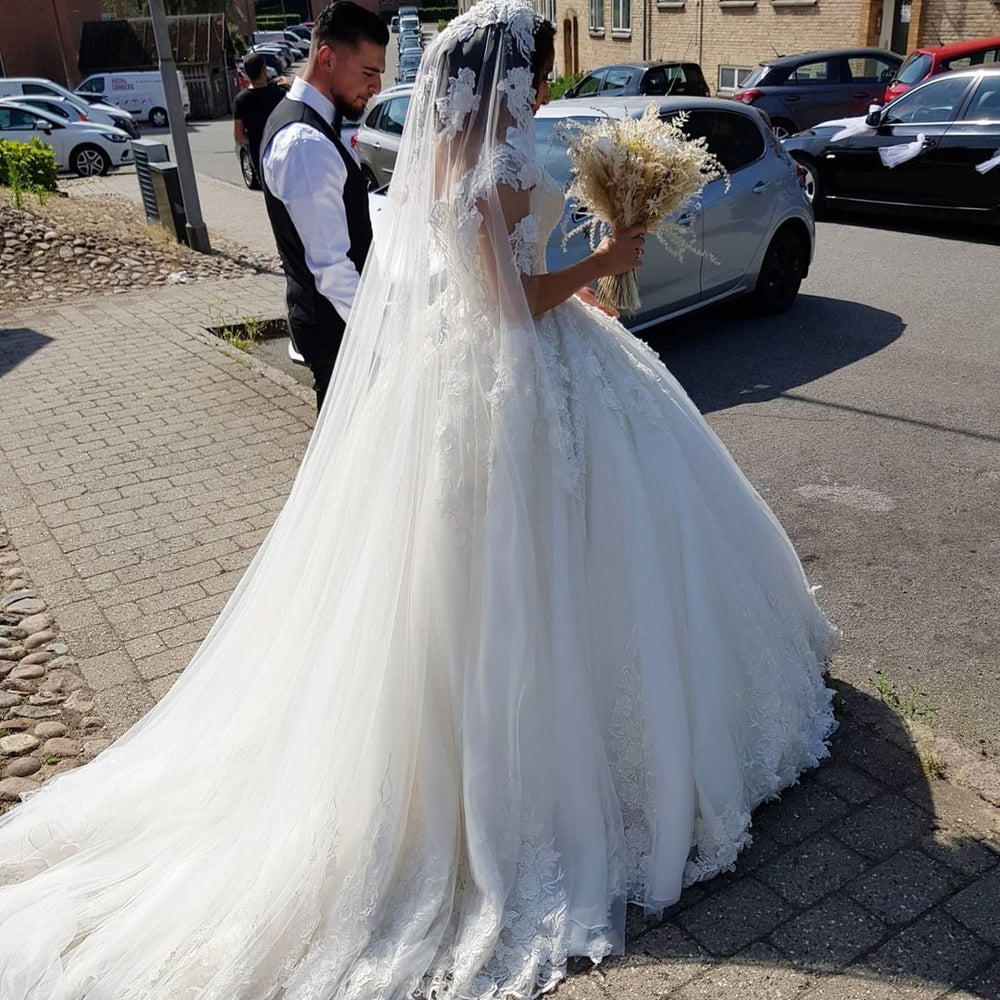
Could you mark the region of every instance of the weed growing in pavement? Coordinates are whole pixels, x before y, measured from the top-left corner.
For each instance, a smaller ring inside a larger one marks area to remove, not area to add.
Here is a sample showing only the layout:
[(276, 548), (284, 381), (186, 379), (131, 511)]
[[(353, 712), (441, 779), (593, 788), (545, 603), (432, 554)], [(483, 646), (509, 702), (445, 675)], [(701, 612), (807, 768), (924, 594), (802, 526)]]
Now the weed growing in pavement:
[(918, 686), (911, 686), (902, 696), (893, 681), (889, 677), (885, 668), (876, 672), (876, 676), (868, 680), (874, 686), (878, 699), (906, 719), (919, 721), (929, 726), (933, 726), (938, 709), (933, 703), (929, 694)]
[(261, 316), (244, 317), (234, 322), (228, 322), (223, 321), (221, 309), (213, 310), (212, 323), (212, 332), (228, 344), (243, 352), (250, 353), (256, 344), (263, 340), (266, 332), (266, 322)]
[(928, 778), (941, 780), (946, 776), (946, 765), (943, 759), (930, 751), (925, 751), (919, 753), (919, 758), (921, 766), (923, 772)]
[(60, 761), (59, 757), (55, 755), (50, 754), (46, 755), (42, 758), (42, 763), (46, 765), (52, 765), (56, 764)]

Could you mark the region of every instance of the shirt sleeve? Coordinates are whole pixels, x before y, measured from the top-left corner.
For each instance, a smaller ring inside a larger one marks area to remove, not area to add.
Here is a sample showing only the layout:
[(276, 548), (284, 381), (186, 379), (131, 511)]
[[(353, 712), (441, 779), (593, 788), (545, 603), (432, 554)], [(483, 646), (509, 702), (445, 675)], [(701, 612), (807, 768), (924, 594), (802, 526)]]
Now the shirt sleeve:
[(314, 128), (296, 122), (282, 129), (268, 145), (263, 157), (263, 174), (269, 189), (284, 204), (304, 246), (306, 263), (314, 277), (317, 290), (330, 301), (343, 320), (348, 320), (359, 282), (359, 271), (347, 255), (351, 244), (344, 201), (344, 188), (348, 171), (341, 155), (329, 140)]

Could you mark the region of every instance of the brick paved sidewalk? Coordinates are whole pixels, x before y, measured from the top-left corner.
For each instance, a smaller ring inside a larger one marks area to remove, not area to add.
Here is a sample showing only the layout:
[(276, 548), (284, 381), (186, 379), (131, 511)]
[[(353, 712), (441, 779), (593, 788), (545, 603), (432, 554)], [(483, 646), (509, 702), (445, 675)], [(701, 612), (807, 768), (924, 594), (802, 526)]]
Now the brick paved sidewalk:
[[(0, 511), (29, 578), (46, 603), (91, 688), (112, 736), (121, 732), (163, 695), (203, 638), (283, 503), (313, 425), (312, 395), (303, 387), (214, 342), (203, 330), (221, 317), (281, 315), (281, 281), (269, 276), (118, 296), (7, 317), (0, 333)], [(770, 1000), (795, 996), (816, 1000), (1000, 999), (1000, 776), (972, 753), (912, 726), (861, 692), (842, 684), (842, 724), (829, 762), (755, 817), (755, 843), (735, 872), (690, 889), (655, 928), (631, 915), (628, 955), (590, 971), (581, 965), (556, 995), (577, 1000)]]

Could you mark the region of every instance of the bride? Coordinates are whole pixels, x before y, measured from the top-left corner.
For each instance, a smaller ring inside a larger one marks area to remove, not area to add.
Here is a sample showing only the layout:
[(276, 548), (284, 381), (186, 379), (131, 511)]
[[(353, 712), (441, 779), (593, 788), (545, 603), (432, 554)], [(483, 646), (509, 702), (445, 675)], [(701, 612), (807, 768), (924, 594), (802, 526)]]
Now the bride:
[(630, 269), (642, 255), (639, 230), (608, 239), (583, 263), (546, 275), (542, 250), (562, 211), (563, 195), (535, 158), (532, 117), (553, 61), (553, 31), (521, 0), (483, 0), (443, 30), (424, 55), (393, 182), (391, 229), (366, 268), (330, 396), (283, 512), (205, 642), (167, 697), (96, 761), (50, 782), (0, 820), (0, 996), (5, 1000), (384, 1000), (534, 996), (556, 986), (573, 954), (598, 960), (623, 950), (626, 903), (659, 912), (686, 886), (729, 868), (749, 840), (750, 812), (823, 758), (833, 721), (823, 673), (834, 639), (786, 535), (682, 390), (651, 351), (576, 291), (594, 277)]

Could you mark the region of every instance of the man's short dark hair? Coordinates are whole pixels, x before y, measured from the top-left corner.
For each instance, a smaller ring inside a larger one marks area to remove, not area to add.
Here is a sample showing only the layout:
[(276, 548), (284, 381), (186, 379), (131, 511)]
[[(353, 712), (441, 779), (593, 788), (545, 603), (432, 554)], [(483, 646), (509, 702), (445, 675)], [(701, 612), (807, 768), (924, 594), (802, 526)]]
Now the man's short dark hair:
[(266, 61), (263, 55), (259, 53), (251, 53), (244, 58), (244, 71), (249, 80), (256, 80), (261, 74), (266, 71)]
[(312, 30), (312, 39), (313, 51), (323, 44), (345, 44), (356, 49), (363, 40), (384, 47), (388, 46), (389, 39), (389, 31), (384, 21), (376, 14), (349, 0), (335, 0), (320, 13)]

